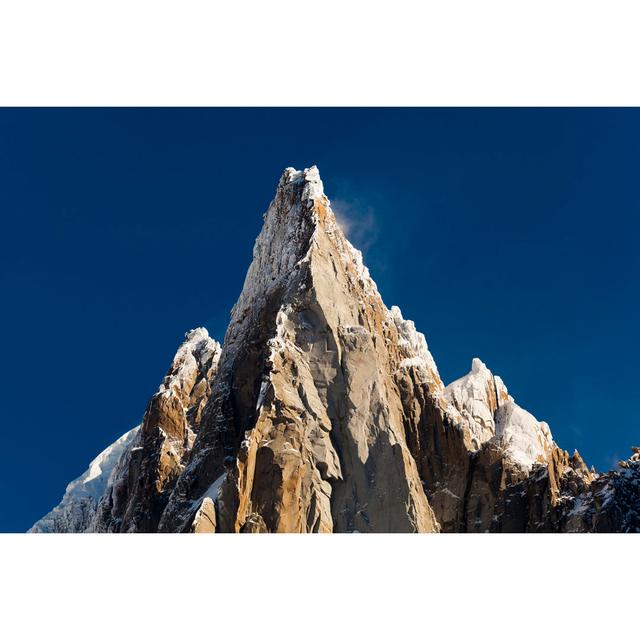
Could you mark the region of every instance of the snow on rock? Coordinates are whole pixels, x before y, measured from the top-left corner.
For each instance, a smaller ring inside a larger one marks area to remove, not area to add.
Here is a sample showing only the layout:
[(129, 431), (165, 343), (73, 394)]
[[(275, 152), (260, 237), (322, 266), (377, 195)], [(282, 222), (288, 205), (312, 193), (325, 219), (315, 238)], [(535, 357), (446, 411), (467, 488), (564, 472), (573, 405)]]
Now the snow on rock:
[(159, 392), (176, 392), (180, 398), (188, 398), (192, 393), (195, 382), (198, 378), (198, 371), (206, 372), (216, 367), (221, 351), (221, 345), (209, 336), (208, 331), (203, 326), (189, 331), (185, 335), (185, 339), (179, 348), (174, 358), (170, 369), (159, 388)]
[(446, 399), (468, 423), (476, 448), (496, 435), (495, 413), (500, 403), (506, 401), (509, 396), (505, 386), (501, 379), (493, 374), (479, 358), (473, 358), (471, 372), (446, 386), (444, 391), (444, 395)]
[(193, 501), (197, 507), (190, 530), (195, 533), (214, 533), (216, 529), (216, 505), (220, 498), (221, 487), (226, 477), (226, 471), (216, 479), (199, 499)]
[(390, 320), (394, 323), (399, 335), (399, 346), (406, 352), (407, 356), (400, 363), (400, 367), (417, 367), (429, 373), (433, 380), (440, 389), (443, 386), (434, 360), (429, 350), (424, 334), (417, 331), (413, 321), (404, 319), (401, 311), (398, 306), (392, 306), (388, 313)]
[(566, 532), (627, 532), (640, 533), (640, 447), (633, 447), (634, 454), (627, 460), (619, 461), (619, 468), (597, 476), (579, 495), (569, 501), (571, 508), (566, 515)]
[(88, 469), (79, 477), (68, 484), (62, 500), (56, 507), (33, 525), (28, 532), (33, 533), (78, 532), (89, 529), (99, 501), (110, 485), (114, 469), (121, 457), (134, 443), (140, 428), (138, 425), (126, 433), (105, 449), (91, 461)]
[(553, 443), (549, 426), (544, 422), (540, 422), (532, 415), (517, 405), (499, 376), (495, 376), (479, 358), (473, 358), (471, 372), (446, 386), (444, 394), (447, 400), (467, 422), (477, 448), (490, 439), (500, 445), (511, 461), (524, 469), (530, 469), (535, 462), (543, 462), (547, 459)]
[(232, 311), (232, 325), (241, 321), (248, 313), (252, 305), (268, 296), (271, 291), (283, 286), (299, 265), (307, 260), (320, 228), (331, 238), (343, 264), (348, 267), (349, 276), (358, 279), (367, 295), (378, 295), (377, 287), (363, 261), (362, 253), (351, 244), (341, 231), (324, 190), (317, 166), (302, 170), (287, 168), (280, 179), (275, 196), (264, 216), (264, 225), (254, 245), (252, 261), (244, 281), (243, 289)]
[(319, 221), (316, 209), (313, 205), (314, 200), (321, 200), (327, 207), (330, 203), (323, 192), (323, 185), (315, 166), (303, 171), (287, 168), (280, 179), (275, 196), (264, 216), (264, 225), (254, 244), (252, 261), (246, 276), (242, 292), (232, 312), (232, 318), (239, 320), (256, 299), (266, 295), (270, 291), (282, 285), (283, 279), (290, 275), (297, 263), (306, 255), (312, 235)]
[(226, 472), (218, 477), (210, 486), (203, 495), (203, 499), (207, 497), (216, 502), (217, 502), (222, 485), (226, 477)]
[(530, 469), (535, 462), (546, 462), (554, 442), (547, 422), (540, 422), (531, 414), (517, 405), (511, 398), (505, 404), (500, 406), (496, 414), (496, 437), (511, 460), (515, 462), (523, 468)]

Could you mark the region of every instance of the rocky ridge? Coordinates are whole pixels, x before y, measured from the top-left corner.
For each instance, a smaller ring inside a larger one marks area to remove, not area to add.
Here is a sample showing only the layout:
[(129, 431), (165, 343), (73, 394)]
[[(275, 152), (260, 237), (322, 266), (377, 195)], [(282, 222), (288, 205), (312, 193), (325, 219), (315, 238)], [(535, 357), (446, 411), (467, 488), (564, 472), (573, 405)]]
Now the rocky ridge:
[(202, 328), (189, 332), (158, 392), (151, 398), (141, 427), (128, 434), (106, 479), (86, 509), (83, 495), (66, 495), (59, 507), (34, 526), (33, 530), (135, 532), (397, 532), (632, 531), (638, 529), (638, 451), (620, 470), (598, 475), (586, 466), (576, 451), (572, 456), (555, 445), (549, 427), (516, 404), (501, 379), (475, 358), (468, 375), (444, 386), (424, 337), (397, 307), (386, 308), (358, 252), (345, 237), (337, 223), (316, 167), (302, 171), (286, 169), (264, 219), (241, 294), (233, 309), (222, 349)]

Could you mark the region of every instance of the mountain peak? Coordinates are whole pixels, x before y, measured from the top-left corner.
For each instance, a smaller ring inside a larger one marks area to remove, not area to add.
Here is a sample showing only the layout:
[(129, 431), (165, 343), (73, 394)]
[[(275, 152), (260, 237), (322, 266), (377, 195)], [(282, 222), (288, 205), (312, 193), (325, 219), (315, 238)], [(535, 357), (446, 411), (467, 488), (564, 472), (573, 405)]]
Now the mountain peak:
[(482, 373), (486, 373), (489, 371), (484, 362), (475, 356), (472, 360), (471, 372), (475, 374)]
[(576, 453), (572, 458), (554, 444), (549, 427), (516, 404), (503, 383), (479, 358), (473, 358), (468, 374), (444, 387), (424, 336), (396, 305), (387, 309), (361, 257), (337, 224), (316, 166), (301, 170), (285, 168), (267, 210), (239, 299), (234, 307), (222, 348), (203, 327), (188, 332), (159, 388), (149, 402), (141, 427), (97, 459), (84, 477), (70, 485), (62, 503), (33, 530), (103, 531), (282, 532), (536, 531), (631, 530), (636, 521), (620, 521), (607, 496), (618, 495), (614, 503), (626, 505), (637, 498), (637, 461), (626, 462), (621, 471), (594, 477)]
[(291, 208), (290, 213), (316, 213), (314, 223), (324, 221), (323, 211), (317, 211), (316, 206), (323, 208), (329, 205), (329, 201), (324, 192), (324, 186), (317, 166), (313, 166), (299, 171), (291, 166), (285, 169), (278, 183), (275, 201), (286, 202), (293, 205), (297, 202), (300, 206)]
[(284, 170), (279, 183), (282, 186), (295, 183), (300, 184), (309, 183), (311, 189), (314, 189), (318, 195), (323, 195), (323, 185), (317, 165), (312, 165), (311, 167), (300, 170), (298, 170), (292, 167), (288, 167)]
[(290, 167), (285, 169), (278, 183), (275, 196), (263, 217), (264, 221), (263, 227), (254, 244), (252, 261), (245, 278), (243, 290), (233, 311), (243, 314), (248, 306), (258, 297), (264, 298), (269, 292), (283, 285), (283, 281), (294, 271), (296, 264), (302, 260), (308, 252), (312, 238), (320, 222), (326, 219), (329, 203), (325, 195), (317, 167), (314, 166), (300, 171)]

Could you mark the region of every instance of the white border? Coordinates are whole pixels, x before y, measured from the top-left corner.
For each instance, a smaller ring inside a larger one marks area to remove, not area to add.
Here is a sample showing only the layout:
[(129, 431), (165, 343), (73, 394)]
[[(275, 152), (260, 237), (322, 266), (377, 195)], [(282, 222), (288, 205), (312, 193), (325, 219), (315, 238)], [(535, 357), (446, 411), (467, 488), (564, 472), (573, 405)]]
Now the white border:
[(0, 626), (6, 638), (180, 638), (184, 637), (308, 639), (445, 637), (450, 638), (604, 638), (634, 635), (637, 606), (637, 566), (638, 536), (623, 535), (345, 535), (323, 536), (285, 535), (46, 535), (1, 536)]
[(314, 0), (108, 0), (24, 0), (0, 3), (0, 105), (274, 105), (278, 106), (381, 105), (640, 105), (637, 65), (640, 51), (637, 1), (549, 0), (393, 0)]
[[(256, 1), (24, 0), (0, 3), (0, 105), (640, 105), (638, 15), (637, 2), (475, 0), (438, 2), (322, 0)], [(159, 638), (192, 635), (272, 638), (404, 638), (421, 636), (519, 638), (566, 635), (590, 639), (633, 634), (637, 604), (638, 536), (278, 536), (44, 536), (0, 535), (0, 627), (5, 638)]]

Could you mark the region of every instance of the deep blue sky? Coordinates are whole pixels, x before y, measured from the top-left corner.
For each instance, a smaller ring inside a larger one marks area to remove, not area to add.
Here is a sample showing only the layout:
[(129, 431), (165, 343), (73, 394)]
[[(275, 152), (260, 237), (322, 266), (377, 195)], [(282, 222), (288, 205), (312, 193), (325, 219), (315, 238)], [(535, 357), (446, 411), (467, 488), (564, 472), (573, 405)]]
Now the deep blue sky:
[(387, 305), (397, 304), (425, 335), (446, 383), (468, 372), (472, 356), (480, 356), (506, 383), (516, 400), (540, 419), (547, 420), (560, 447), (581, 450), (588, 463), (605, 470), (640, 440), (637, 412), (639, 231), (640, 111), (575, 109), (220, 109), (190, 110), (72, 109), (28, 110), (0, 109), (0, 328), (4, 349), (0, 380), (3, 461), (0, 467), (0, 531), (23, 531), (60, 500), (67, 482), (83, 472), (91, 458), (140, 419), (186, 330), (203, 324), (220, 340), (250, 261), (252, 246), (283, 167), (318, 165), (329, 197), (350, 220), (350, 236), (365, 249), (365, 257)]

